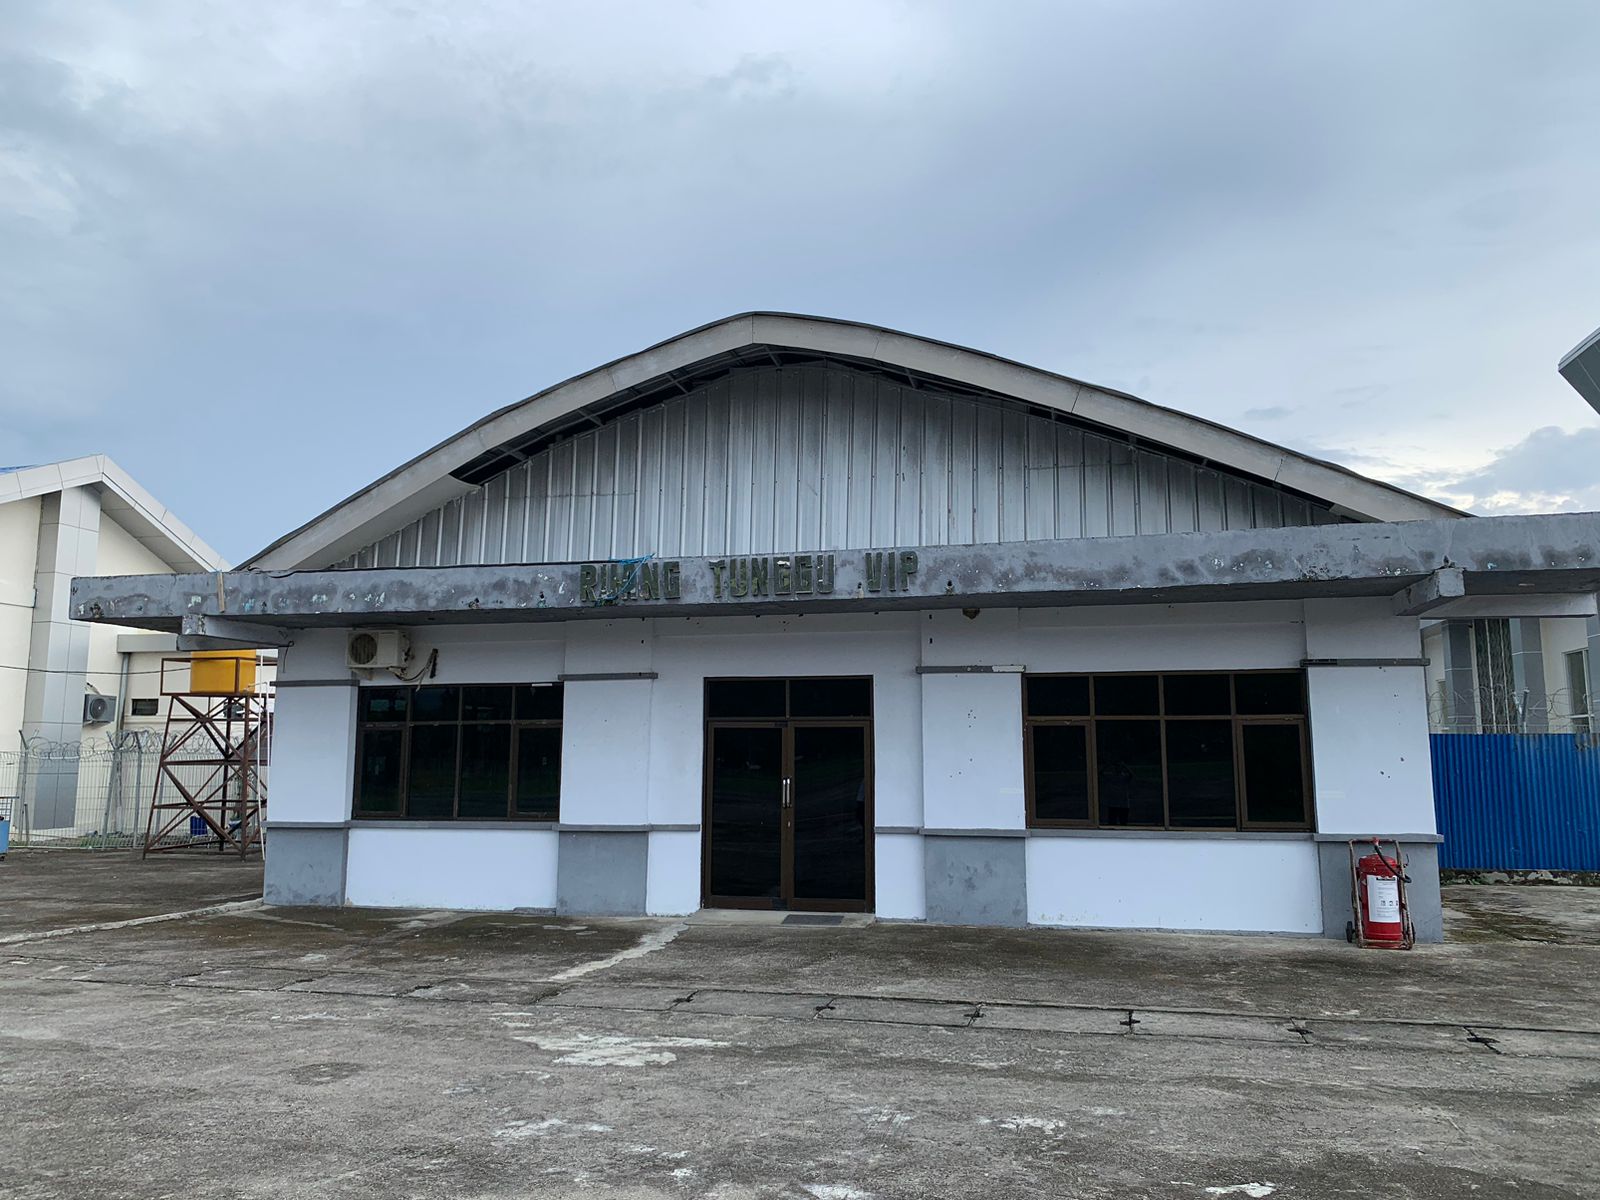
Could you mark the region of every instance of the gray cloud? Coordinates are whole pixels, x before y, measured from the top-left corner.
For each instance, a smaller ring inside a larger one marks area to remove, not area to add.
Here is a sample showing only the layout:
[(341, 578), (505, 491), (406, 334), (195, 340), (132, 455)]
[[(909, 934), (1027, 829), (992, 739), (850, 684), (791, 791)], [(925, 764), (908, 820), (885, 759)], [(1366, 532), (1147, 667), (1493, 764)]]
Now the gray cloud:
[[(1600, 276), (1593, 123), (1600, 93), (1590, 54), (1600, 15), (1590, 4), (1291, 7), (1249, 2), (1145, 8), (880, 3), (654, 6), (217, 4), (11, 3), (0, 28), (0, 402), (0, 463), (108, 451), (229, 555), (241, 556), (491, 408), (697, 323), (749, 307), (790, 308), (877, 321), (991, 350), (1232, 423), (1267, 420), (1282, 441), (1340, 447), (1359, 467), (1444, 485), (1478, 471), (1484, 445), (1510, 445), (1579, 411), (1553, 360), (1600, 320), (1587, 281)], [(217, 503), (237, 477), (229, 451), (242, 445), (255, 462), (244, 502)]]
[(1476, 510), (1490, 512), (1543, 511), (1554, 509), (1600, 510), (1600, 424), (1568, 431), (1554, 426), (1539, 428), (1522, 441), (1498, 452), (1487, 466), (1454, 479), (1441, 481), (1440, 486), (1467, 497)]

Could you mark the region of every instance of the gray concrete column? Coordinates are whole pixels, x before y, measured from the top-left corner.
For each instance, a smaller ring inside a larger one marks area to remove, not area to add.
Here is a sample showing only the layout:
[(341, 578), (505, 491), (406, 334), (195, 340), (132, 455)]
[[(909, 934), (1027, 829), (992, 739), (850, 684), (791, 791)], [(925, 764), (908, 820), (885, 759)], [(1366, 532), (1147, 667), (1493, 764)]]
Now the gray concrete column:
[(1548, 697), (1544, 666), (1541, 620), (1537, 618), (1518, 618), (1510, 621), (1510, 633), (1515, 700), (1523, 714), (1522, 730), (1531, 733), (1549, 732)]
[[(24, 737), (48, 743), (79, 743), (82, 733), (82, 715), (91, 627), (69, 619), (71, 578), (94, 574), (100, 515), (99, 494), (88, 487), (73, 487), (42, 498), (35, 577), (35, 607), (31, 625), (27, 683), (24, 696), (22, 733)], [(77, 764), (74, 758), (40, 759), (33, 770), (27, 796), (29, 825), (36, 830), (73, 824), (76, 806)]]
[(1451, 621), (1444, 622), (1444, 675), (1446, 686), (1445, 729), (1452, 732), (1473, 732), (1477, 726), (1477, 706), (1474, 657), (1470, 621)]

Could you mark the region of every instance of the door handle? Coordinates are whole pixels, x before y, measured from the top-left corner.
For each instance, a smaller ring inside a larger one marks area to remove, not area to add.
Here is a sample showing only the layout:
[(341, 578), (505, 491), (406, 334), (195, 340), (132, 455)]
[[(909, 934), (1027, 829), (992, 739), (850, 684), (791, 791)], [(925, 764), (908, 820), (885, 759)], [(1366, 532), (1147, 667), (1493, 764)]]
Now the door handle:
[(792, 780), (788, 777), (782, 778), (782, 790), (781, 807), (784, 809), (792, 809), (793, 805), (792, 794)]

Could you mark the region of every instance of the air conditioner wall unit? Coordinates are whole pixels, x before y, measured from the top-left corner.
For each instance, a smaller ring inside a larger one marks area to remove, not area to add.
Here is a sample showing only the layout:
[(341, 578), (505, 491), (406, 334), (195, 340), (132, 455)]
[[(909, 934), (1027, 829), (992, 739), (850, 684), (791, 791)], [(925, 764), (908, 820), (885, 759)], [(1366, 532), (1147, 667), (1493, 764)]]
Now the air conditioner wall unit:
[(347, 666), (352, 669), (365, 670), (397, 669), (404, 666), (410, 655), (409, 639), (403, 631), (396, 629), (355, 629), (350, 631), (347, 643)]
[(106, 724), (114, 720), (117, 710), (117, 697), (96, 693), (86, 693), (84, 697), (83, 712), (83, 724)]

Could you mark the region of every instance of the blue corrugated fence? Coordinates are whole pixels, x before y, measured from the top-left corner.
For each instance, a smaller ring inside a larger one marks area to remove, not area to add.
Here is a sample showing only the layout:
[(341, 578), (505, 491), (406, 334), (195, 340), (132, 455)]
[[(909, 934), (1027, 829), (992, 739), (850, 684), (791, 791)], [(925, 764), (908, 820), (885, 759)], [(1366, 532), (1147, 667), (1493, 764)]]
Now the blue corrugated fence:
[(1440, 867), (1491, 870), (1569, 870), (1600, 871), (1600, 743), (1585, 734), (1454, 734), (1431, 734), (1432, 769), (1439, 830), (1443, 837)]

